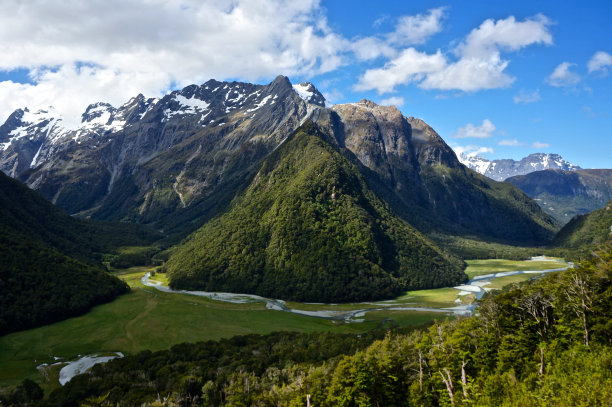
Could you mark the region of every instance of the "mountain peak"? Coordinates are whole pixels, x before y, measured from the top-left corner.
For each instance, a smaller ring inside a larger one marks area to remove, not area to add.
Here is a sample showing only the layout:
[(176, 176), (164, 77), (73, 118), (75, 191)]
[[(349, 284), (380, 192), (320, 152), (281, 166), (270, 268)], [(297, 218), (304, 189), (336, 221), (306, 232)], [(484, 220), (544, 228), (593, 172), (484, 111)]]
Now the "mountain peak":
[(497, 181), (503, 181), (510, 177), (518, 175), (524, 175), (536, 171), (551, 169), (556, 169), (568, 171), (580, 170), (579, 166), (571, 163), (562, 158), (559, 154), (537, 153), (533, 153), (525, 157), (518, 161), (510, 159), (489, 160), (483, 157), (475, 155), (468, 155), (462, 152), (458, 157), (461, 163), (465, 165), (469, 168)]
[(325, 98), (316, 88), (312, 83), (308, 82), (303, 82), (299, 84), (292, 85), (293, 88), (304, 101), (321, 106), (321, 107), (325, 107)]

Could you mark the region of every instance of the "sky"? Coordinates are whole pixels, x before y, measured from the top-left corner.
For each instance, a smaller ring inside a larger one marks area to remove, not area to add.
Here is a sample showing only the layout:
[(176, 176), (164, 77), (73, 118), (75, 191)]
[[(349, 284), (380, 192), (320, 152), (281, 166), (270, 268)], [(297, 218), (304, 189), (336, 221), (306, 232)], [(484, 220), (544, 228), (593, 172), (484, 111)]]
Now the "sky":
[(468, 0), (426, 1), (378, 0), (374, 2), (337, 0), (90, 0), (58, 2), (45, 0), (3, 0), (0, 6), (0, 124), (16, 109), (26, 107), (32, 110), (53, 106), (69, 125), (78, 123), (88, 104), (103, 101), (118, 107), (139, 93), (155, 98), (188, 85), (204, 83), (207, 79), (268, 83), (280, 74), (288, 76), (293, 83), (311, 81), (332, 104), (354, 102), (366, 98), (380, 104), (395, 105), (406, 116), (421, 117), (436, 130), (455, 151), (493, 159), (508, 158), (519, 159), (534, 152), (555, 153), (584, 168), (612, 168), (612, 0), (520, 1), (504, 2)]

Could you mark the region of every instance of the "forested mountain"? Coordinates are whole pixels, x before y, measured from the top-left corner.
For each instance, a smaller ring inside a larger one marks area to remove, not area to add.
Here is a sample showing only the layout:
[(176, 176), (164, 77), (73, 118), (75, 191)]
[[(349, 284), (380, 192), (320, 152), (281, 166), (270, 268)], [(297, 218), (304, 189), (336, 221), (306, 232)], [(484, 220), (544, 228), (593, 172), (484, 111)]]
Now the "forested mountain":
[(568, 249), (572, 252), (574, 257), (579, 256), (584, 256), (590, 254), (592, 247), (600, 244), (608, 239), (612, 236), (612, 199), (604, 207), (584, 215), (577, 215), (566, 225), (559, 232), (555, 238), (553, 245)]
[(309, 117), (341, 146), (352, 152), (362, 164), (360, 168), (370, 187), (404, 219), (426, 234), (435, 228), (443, 233), (479, 235), (483, 238), (519, 243), (539, 244), (550, 239), (559, 226), (519, 191), (506, 185), (497, 184), (468, 170), (459, 163), (454, 153), (430, 126), (419, 119), (405, 117), (394, 107), (379, 106), (369, 101), (326, 107), (324, 98), (311, 83), (292, 85), (286, 77), (280, 76), (268, 85), (211, 81), (173, 92), (160, 99), (148, 99), (140, 94), (118, 109), (103, 103), (91, 105), (84, 114), (80, 128), (68, 130), (52, 110), (36, 112), (17, 110), (0, 129), (0, 170), (22, 180), (69, 213), (98, 219), (121, 220), (148, 224), (173, 236), (175, 242), (225, 210), (229, 202), (247, 186), (265, 158)]
[(167, 351), (141, 353), (94, 367), (90, 373), (76, 377), (41, 404), (75, 406), (81, 403), (121, 403), (146, 406), (184, 404), (214, 406), (256, 405), (260, 406), (305, 405), (308, 398), (315, 406), (349, 406), (366, 405), (395, 406), (414, 405), (433, 406), (446, 405), (535, 406), (606, 405), (612, 397), (612, 245), (609, 240), (590, 261), (585, 261), (578, 267), (546, 276), (486, 297), (479, 305), (478, 316), (435, 323), (428, 329), (405, 334), (391, 333), (364, 349), (371, 338), (324, 335), (275, 334), (270, 336), (237, 337), (224, 341), (179, 345)]
[(124, 244), (142, 244), (160, 236), (135, 225), (120, 225), (89, 222), (71, 218), (43, 198), (39, 193), (32, 191), (19, 182), (0, 173), (0, 274), (0, 334), (56, 321), (85, 311), (94, 305), (109, 301), (128, 290), (127, 285), (106, 273), (96, 253), (105, 252)]
[(445, 253), (395, 214), (368, 187), (356, 166), (336, 148), (334, 139), (320, 131), (314, 123), (308, 121), (266, 159), (246, 191), (233, 202), (229, 211), (205, 225), (174, 252), (167, 263), (172, 288), (251, 293), (269, 297), (302, 301), (331, 302), (361, 301), (391, 297), (407, 290), (455, 285), (465, 281), (466, 277), (462, 272), (463, 262)]
[(573, 171), (553, 170), (537, 171), (524, 175), (509, 178), (505, 181), (514, 184), (536, 201), (549, 214), (564, 224), (568, 222), (576, 215), (581, 215), (600, 208), (606, 204), (612, 197), (612, 170), (606, 169), (582, 169)]

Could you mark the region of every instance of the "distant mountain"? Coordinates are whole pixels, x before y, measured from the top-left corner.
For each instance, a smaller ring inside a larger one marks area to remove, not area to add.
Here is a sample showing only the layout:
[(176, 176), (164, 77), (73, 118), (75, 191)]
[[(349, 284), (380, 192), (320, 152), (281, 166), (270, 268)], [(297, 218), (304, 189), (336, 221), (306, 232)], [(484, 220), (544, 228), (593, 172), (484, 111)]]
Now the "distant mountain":
[[(129, 239), (130, 232), (125, 227), (87, 222), (71, 218), (48, 202), (39, 194), (29, 189), (19, 182), (0, 173), (0, 262), (0, 334), (57, 321), (83, 312), (97, 304), (107, 302), (128, 291), (127, 285), (106, 272), (95, 256), (96, 251), (108, 250), (113, 244), (103, 240), (116, 233), (120, 239)], [(134, 244), (135, 240), (124, 242)]]
[(459, 160), (469, 168), (497, 181), (503, 181), (510, 177), (514, 176), (527, 174), (536, 171), (551, 169), (557, 169), (569, 171), (580, 170), (579, 166), (569, 163), (557, 154), (534, 153), (518, 161), (511, 159), (489, 160), (479, 156), (469, 156), (464, 153), (460, 153)]
[(266, 85), (211, 80), (201, 85), (192, 85), (155, 100), (139, 95), (117, 109), (105, 103), (92, 104), (84, 114), (79, 129), (67, 129), (51, 110), (42, 112), (16, 111), (0, 128), (0, 170), (25, 182), (68, 213), (99, 219), (143, 223), (169, 234), (171, 241), (176, 242), (225, 210), (233, 199), (247, 188), (264, 160), (274, 151), (306, 120), (311, 119), (342, 148), (356, 157), (361, 171), (369, 186), (405, 220), (426, 234), (434, 230), (444, 233), (476, 235), (488, 239), (536, 245), (551, 238), (558, 225), (524, 194), (509, 184), (498, 184), (465, 168), (442, 138), (422, 120), (404, 116), (394, 107), (379, 106), (367, 100), (328, 107), (322, 94), (310, 82), (292, 85), (286, 77), (280, 76)]
[(525, 175), (510, 177), (505, 181), (515, 185), (540, 204), (543, 209), (562, 223), (567, 223), (576, 215), (581, 215), (602, 207), (612, 198), (612, 170), (600, 169), (571, 171), (555, 170), (536, 171)]
[(233, 202), (229, 211), (208, 223), (172, 254), (167, 264), (171, 284), (173, 288), (250, 293), (289, 300), (327, 302), (361, 301), (390, 298), (406, 290), (454, 285), (466, 280), (463, 262), (446, 254), (396, 215), (369, 189), (356, 164), (341, 154), (334, 139), (320, 132), (316, 125), (309, 121), (265, 160), (247, 190)]

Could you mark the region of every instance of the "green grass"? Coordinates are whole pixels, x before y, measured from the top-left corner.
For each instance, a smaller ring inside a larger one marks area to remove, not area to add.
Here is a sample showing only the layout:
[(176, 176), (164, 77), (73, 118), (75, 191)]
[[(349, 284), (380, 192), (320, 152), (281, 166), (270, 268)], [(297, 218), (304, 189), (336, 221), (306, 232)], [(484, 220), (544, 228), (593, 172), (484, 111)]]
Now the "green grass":
[(457, 299), (459, 291), (453, 288), (439, 288), (437, 289), (410, 291), (405, 293), (400, 299), (402, 302), (411, 303), (417, 303), (414, 305), (419, 306), (437, 308), (441, 308), (452, 307), (458, 305), (453, 302)]
[[(361, 318), (366, 322), (351, 324), (278, 311), (267, 310), (262, 302), (235, 304), (189, 295), (166, 293), (142, 285), (140, 281), (144, 273), (154, 268), (135, 267), (113, 273), (131, 285), (132, 292), (121, 297), (111, 303), (96, 307), (85, 315), (38, 328), (19, 332), (0, 337), (0, 387), (14, 385), (27, 377), (40, 382), (47, 391), (56, 386), (60, 365), (46, 370), (47, 380), (34, 368), (41, 363), (54, 363), (53, 356), (70, 360), (81, 354), (118, 351), (132, 353), (147, 349), (152, 350), (166, 349), (177, 343), (211, 340), (252, 333), (264, 334), (276, 331), (298, 331), (303, 332), (326, 331), (342, 333), (357, 333), (392, 324), (403, 326), (415, 326), (437, 319), (445, 319), (447, 315), (439, 313), (407, 311), (371, 311)], [(407, 292), (388, 306), (414, 306), (443, 308), (455, 306), (459, 291), (451, 287)], [(514, 261), (494, 260), (469, 260), (468, 277), (504, 271), (549, 269), (558, 267), (560, 263), (549, 261)], [(311, 311), (324, 310), (345, 311), (380, 307), (382, 303), (319, 304), (287, 303), (288, 307)], [(500, 288), (509, 284), (526, 280), (536, 275), (525, 274), (494, 279), (486, 288)], [(158, 273), (150, 279), (167, 284), (166, 274)], [(461, 301), (469, 302), (474, 296), (463, 296)]]
[[(132, 353), (147, 349), (152, 350), (166, 349), (177, 343), (217, 339), (253, 333), (266, 334), (275, 331), (297, 331), (304, 332), (327, 331), (342, 333), (361, 333), (377, 327), (384, 317), (367, 315), (367, 322), (350, 324), (266, 309), (264, 303), (236, 304), (210, 300), (202, 297), (164, 293), (150, 287), (141, 286), (140, 279), (148, 268), (135, 268), (127, 271), (116, 273), (132, 287), (132, 292), (122, 296), (110, 303), (93, 308), (88, 314), (53, 324), (0, 337), (0, 387), (14, 385), (26, 377), (41, 382), (46, 389), (56, 386), (59, 367), (50, 370), (49, 382), (45, 381), (35, 367), (42, 363), (54, 363), (53, 357), (62, 357), (69, 361), (81, 354), (117, 351)], [(398, 323), (412, 325), (419, 324), (431, 319), (416, 314), (403, 316)]]
[(465, 272), (471, 280), (476, 276), (490, 274), (500, 272), (534, 270), (543, 270), (559, 268), (563, 267), (565, 264), (556, 259), (541, 261), (524, 261), (497, 259), (489, 259), (485, 260), (465, 260), (468, 265)]
[(508, 285), (523, 282), (535, 277), (539, 276), (539, 274), (519, 274), (517, 275), (507, 276), (494, 279), (490, 284), (485, 286), (485, 288), (492, 289), (501, 289)]

